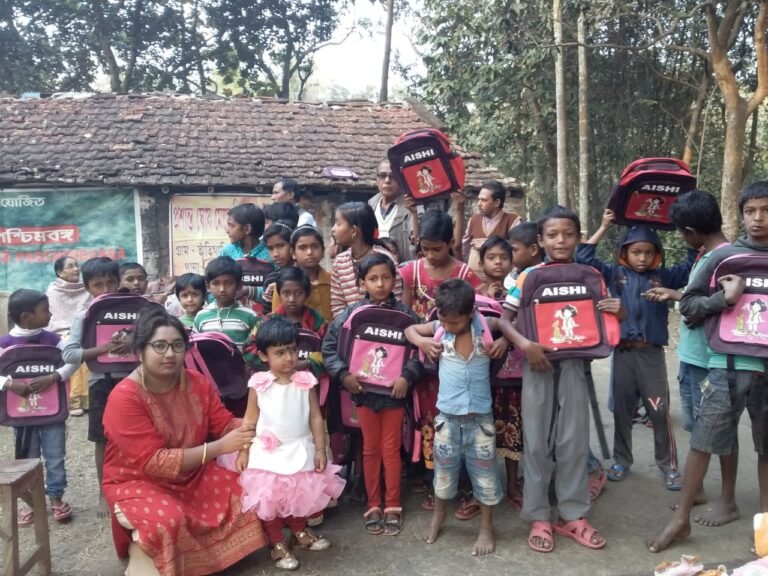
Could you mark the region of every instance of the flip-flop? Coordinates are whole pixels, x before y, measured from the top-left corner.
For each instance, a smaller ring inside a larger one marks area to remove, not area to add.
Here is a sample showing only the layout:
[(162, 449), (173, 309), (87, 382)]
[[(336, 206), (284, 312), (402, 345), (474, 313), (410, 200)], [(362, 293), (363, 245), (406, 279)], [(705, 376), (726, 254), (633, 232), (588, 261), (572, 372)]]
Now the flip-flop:
[[(383, 521), (384, 535), (391, 536), (397, 536), (402, 530), (402, 508), (398, 507), (390, 507), (384, 509), (384, 519)], [(391, 515), (395, 517), (387, 519), (387, 515)]]
[(479, 503), (472, 497), (461, 500), (461, 504), (454, 514), (454, 516), (457, 520), (466, 521), (470, 520), (480, 515), (481, 511)]
[(608, 480), (615, 482), (619, 482), (623, 481), (630, 472), (630, 468), (619, 464), (613, 464), (609, 470), (607, 474)]
[(27, 508), (22, 510), (20, 509), (18, 514), (17, 521), (17, 525), (20, 527), (24, 527), (31, 526), (34, 522), (34, 512), (31, 508)]
[[(382, 510), (378, 507), (371, 507), (364, 515), (366, 532), (370, 535), (380, 535), (384, 533), (384, 527), (382, 519)], [(373, 514), (379, 514), (379, 519), (370, 519)]]
[[(528, 539), (528, 544), (531, 549), (537, 552), (544, 553), (551, 553), (554, 549), (554, 541), (552, 527), (552, 523), (545, 521), (534, 521), (532, 524)], [(534, 545), (533, 540), (536, 536), (546, 541), (550, 542), (551, 545), (548, 549), (542, 546)]]
[(562, 524), (558, 522), (553, 525), (554, 532), (558, 534), (572, 539), (581, 545), (591, 549), (602, 549), (606, 544), (605, 538), (598, 544), (594, 544), (591, 540), (594, 535), (599, 532), (593, 527), (583, 518), (577, 520), (573, 520)]
[(425, 495), (425, 499), (422, 501), (421, 506), (422, 509), (428, 511), (433, 511), (435, 507), (434, 492), (429, 492)]
[(683, 486), (683, 476), (677, 471), (666, 474), (664, 480), (666, 489), (670, 491), (680, 491)]
[(606, 485), (608, 480), (608, 476), (603, 469), (601, 470), (599, 476), (596, 478), (590, 476), (588, 479), (588, 486), (591, 500), (594, 501), (598, 499)]
[(62, 522), (66, 521), (70, 519), (72, 515), (72, 510), (69, 504), (63, 501), (62, 504), (57, 506), (53, 505), (51, 507), (53, 515), (54, 520), (58, 522)]

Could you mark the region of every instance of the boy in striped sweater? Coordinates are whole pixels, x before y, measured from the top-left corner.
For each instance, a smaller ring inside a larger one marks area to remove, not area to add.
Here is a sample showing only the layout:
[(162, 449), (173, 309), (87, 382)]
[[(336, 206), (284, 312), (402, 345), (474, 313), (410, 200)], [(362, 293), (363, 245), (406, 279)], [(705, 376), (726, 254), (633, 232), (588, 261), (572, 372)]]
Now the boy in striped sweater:
[(235, 260), (227, 256), (220, 256), (210, 261), (205, 269), (206, 287), (215, 300), (197, 313), (194, 321), (193, 332), (204, 332), (217, 331), (225, 334), (242, 350), (251, 331), (258, 321), (258, 316), (252, 309), (237, 303), (236, 296), (241, 287), (242, 275), (242, 268)]

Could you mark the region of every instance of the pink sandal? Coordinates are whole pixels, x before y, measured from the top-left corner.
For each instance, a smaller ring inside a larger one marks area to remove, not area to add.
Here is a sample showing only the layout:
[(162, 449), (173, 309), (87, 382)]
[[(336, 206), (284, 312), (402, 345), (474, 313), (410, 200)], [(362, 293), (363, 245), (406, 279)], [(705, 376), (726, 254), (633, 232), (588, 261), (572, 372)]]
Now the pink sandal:
[(591, 500), (594, 501), (598, 499), (606, 485), (608, 480), (607, 473), (602, 469), (598, 478), (590, 477), (588, 479), (588, 486)]
[(53, 515), (54, 520), (58, 522), (64, 522), (70, 519), (72, 515), (72, 510), (69, 504), (63, 501), (62, 504), (57, 506), (52, 505), (51, 507)]
[(24, 508), (20, 508), (18, 512), (17, 523), (18, 527), (24, 527), (31, 526), (34, 522), (34, 511), (30, 508), (25, 506)]
[(554, 532), (558, 534), (572, 539), (581, 545), (591, 549), (602, 549), (606, 544), (605, 539), (596, 544), (592, 542), (593, 535), (600, 533), (583, 518), (580, 519), (574, 520), (562, 524), (559, 521), (553, 525)]
[[(542, 553), (551, 553), (554, 549), (554, 542), (552, 528), (552, 524), (547, 521), (534, 521), (532, 524), (528, 539), (528, 545), (533, 550)], [(537, 537), (545, 541), (550, 543), (550, 547), (548, 548), (533, 543), (533, 539)]]

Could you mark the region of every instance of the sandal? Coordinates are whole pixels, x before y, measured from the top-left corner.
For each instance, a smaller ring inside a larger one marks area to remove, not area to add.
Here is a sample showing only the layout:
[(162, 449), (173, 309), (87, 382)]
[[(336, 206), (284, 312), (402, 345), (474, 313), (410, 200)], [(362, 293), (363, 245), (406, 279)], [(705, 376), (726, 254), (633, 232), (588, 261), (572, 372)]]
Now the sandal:
[[(364, 514), (365, 524), (365, 529), (369, 535), (379, 535), (384, 533), (384, 527), (382, 519), (382, 510), (378, 507), (372, 507)], [(376, 519), (371, 517), (375, 515), (379, 516)]]
[(330, 541), (326, 538), (322, 536), (314, 534), (310, 529), (306, 528), (303, 530), (293, 534), (293, 540), (300, 548), (311, 551), (323, 551), (329, 549), (331, 545)]
[(608, 480), (615, 482), (619, 482), (623, 481), (630, 472), (630, 468), (619, 464), (613, 464), (609, 470), (607, 474)]
[(604, 538), (598, 543), (593, 543), (591, 538), (600, 533), (583, 518), (563, 523), (558, 522), (553, 525), (554, 532), (558, 534), (572, 539), (583, 546), (592, 549), (601, 549), (607, 544)]
[(673, 471), (665, 475), (665, 486), (667, 490), (672, 491), (681, 491), (683, 484), (683, 477), (678, 471)]
[(62, 504), (57, 506), (55, 505), (51, 505), (52, 512), (54, 520), (58, 522), (64, 522), (70, 519), (72, 515), (72, 510), (70, 506), (67, 502), (62, 502)]
[(17, 524), (20, 527), (26, 527), (32, 525), (34, 522), (34, 510), (26, 506), (22, 508), (20, 505), (18, 513)]
[(435, 498), (434, 493), (430, 491), (425, 495), (425, 499), (421, 504), (421, 509), (428, 511), (433, 511), (435, 507)]
[[(554, 549), (554, 542), (552, 528), (552, 524), (547, 521), (534, 521), (532, 524), (528, 539), (528, 545), (533, 550), (542, 553), (551, 553)], [(550, 544), (548, 548), (544, 546), (535, 544), (533, 539), (537, 537)]]
[(591, 501), (594, 501), (598, 499), (607, 483), (608, 477), (604, 470), (601, 470), (599, 475), (597, 478), (591, 477), (593, 476), (588, 477), (588, 485)]
[(396, 536), (402, 531), (402, 507), (389, 507), (384, 509), (384, 517), (383, 524), (384, 534), (390, 536)]
[(299, 563), (296, 557), (291, 552), (285, 542), (281, 542), (272, 546), (271, 555), (271, 559), (274, 561), (277, 568), (289, 571), (295, 570), (299, 567)]
[(463, 498), (459, 507), (454, 514), (454, 515), (457, 520), (466, 521), (473, 519), (481, 513), (480, 505), (472, 495), (467, 498)]

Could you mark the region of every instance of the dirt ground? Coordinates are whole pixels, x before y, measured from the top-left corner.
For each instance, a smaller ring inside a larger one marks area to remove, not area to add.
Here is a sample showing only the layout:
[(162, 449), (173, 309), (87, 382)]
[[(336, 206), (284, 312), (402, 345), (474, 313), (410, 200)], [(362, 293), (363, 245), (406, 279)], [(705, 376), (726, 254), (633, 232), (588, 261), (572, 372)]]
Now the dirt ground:
[[(750, 560), (751, 517), (759, 506), (756, 476), (756, 458), (753, 452), (748, 419), (743, 417), (740, 428), (741, 456), (737, 494), (742, 513), (741, 519), (723, 528), (706, 528), (694, 525), (692, 537), (659, 556), (647, 552), (642, 541), (667, 519), (676, 496), (663, 488), (661, 477), (653, 462), (651, 430), (637, 425), (634, 432), (636, 463), (630, 476), (621, 484), (610, 484), (591, 511), (591, 522), (606, 535), (608, 545), (603, 551), (590, 551), (562, 538), (556, 537), (554, 554), (537, 554), (526, 546), (528, 526), (506, 502), (498, 506), (495, 517), (498, 543), (496, 554), (483, 558), (475, 558), (468, 554), (478, 526), (477, 520), (461, 523), (450, 517), (440, 539), (429, 547), (419, 537), (430, 516), (419, 508), (421, 497), (404, 491), (405, 528), (399, 537), (368, 536), (363, 528), (361, 503), (343, 500), (338, 509), (330, 512), (320, 532), (332, 540), (333, 546), (328, 552), (299, 554), (301, 574), (355, 574), (360, 576), (469, 574), (479, 576), (504, 574), (651, 575), (654, 566), (663, 560), (677, 560), (682, 553), (702, 555), (707, 564), (725, 564), (732, 569)], [(110, 522), (95, 517), (97, 488), (92, 445), (86, 440), (87, 418), (70, 418), (68, 424), (67, 456), (68, 488), (66, 498), (74, 509), (73, 521), (59, 526), (49, 516), (54, 575), (121, 575), (125, 565), (116, 558), (111, 539)], [(279, 574), (264, 549), (221, 574), (230, 576)], [(685, 458), (688, 442), (687, 434), (680, 428), (676, 382), (677, 360), (674, 352), (669, 352), (667, 361), (672, 391), (672, 403), (681, 462)], [(609, 361), (596, 362), (594, 370), (607, 435), (612, 445), (612, 419), (607, 409)], [(13, 458), (12, 430), (3, 427), (0, 431), (0, 460)], [(720, 479), (718, 465), (713, 465), (707, 478), (706, 489), (709, 494), (716, 495)], [(32, 529), (22, 529), (23, 540), (29, 542), (33, 536)], [(597, 450), (597, 440), (593, 433), (593, 449)]]

